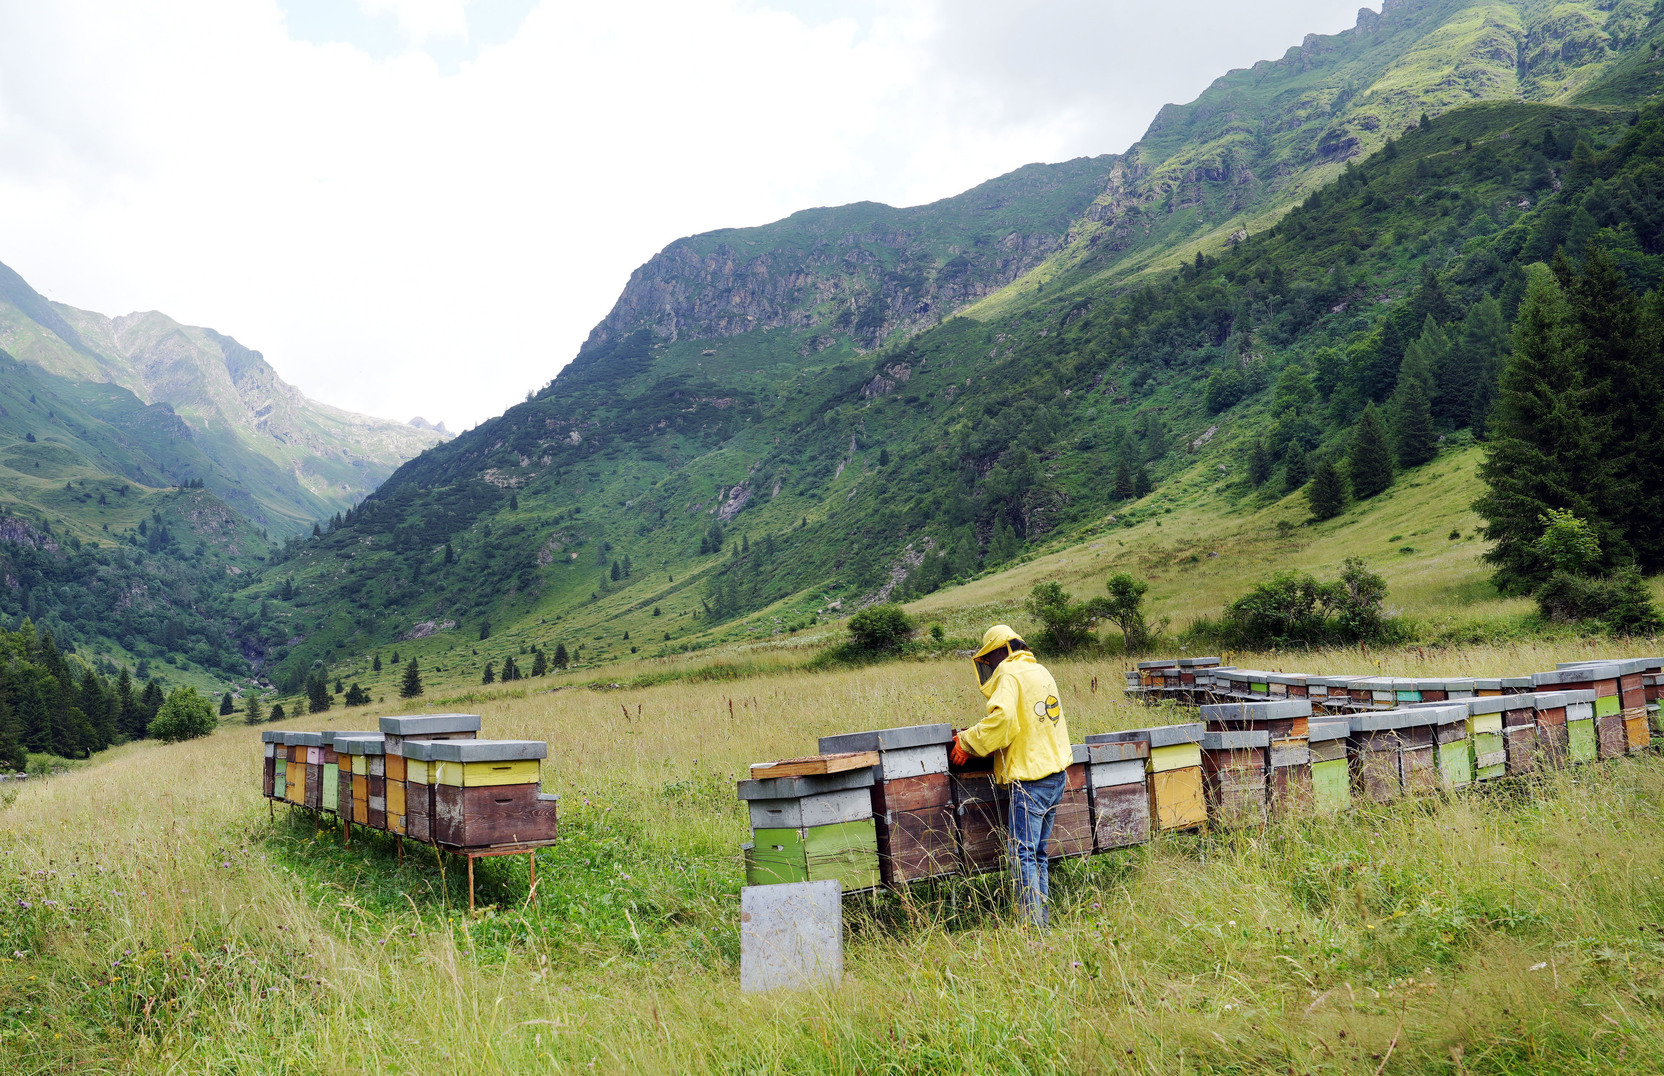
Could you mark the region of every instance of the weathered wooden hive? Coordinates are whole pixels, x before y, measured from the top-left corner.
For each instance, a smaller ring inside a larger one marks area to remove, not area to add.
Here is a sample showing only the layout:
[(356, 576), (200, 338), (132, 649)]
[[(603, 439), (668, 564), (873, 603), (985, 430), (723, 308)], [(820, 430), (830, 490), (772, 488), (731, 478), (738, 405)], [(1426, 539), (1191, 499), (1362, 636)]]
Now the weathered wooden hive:
[(864, 751), (876, 752), (879, 760), (872, 773), (869, 796), (882, 882), (892, 885), (959, 872), (960, 866), (948, 757), (954, 729), (949, 725), (938, 723), (821, 737), (818, 747), (822, 754)]

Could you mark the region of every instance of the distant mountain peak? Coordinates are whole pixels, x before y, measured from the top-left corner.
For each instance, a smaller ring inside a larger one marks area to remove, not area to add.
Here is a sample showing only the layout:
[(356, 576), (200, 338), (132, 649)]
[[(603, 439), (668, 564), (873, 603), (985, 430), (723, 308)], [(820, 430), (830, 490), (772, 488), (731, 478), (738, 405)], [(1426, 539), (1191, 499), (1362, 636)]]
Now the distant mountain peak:
[(415, 416), (406, 424), (417, 429), (435, 432), (447, 438), (453, 436), (442, 421), (438, 423), (430, 423), (421, 416)]

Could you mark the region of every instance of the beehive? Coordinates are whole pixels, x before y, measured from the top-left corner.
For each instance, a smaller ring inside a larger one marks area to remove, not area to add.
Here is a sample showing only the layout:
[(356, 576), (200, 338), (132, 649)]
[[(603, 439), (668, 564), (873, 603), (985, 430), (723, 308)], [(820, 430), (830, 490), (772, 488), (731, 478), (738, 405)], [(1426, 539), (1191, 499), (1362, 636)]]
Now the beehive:
[(1312, 791), (1307, 733), (1313, 704), (1308, 697), (1285, 698), (1262, 702), (1228, 703), (1203, 706), (1200, 712), (1204, 726), (1210, 732), (1257, 730), (1267, 733), (1266, 785), (1269, 811), (1276, 816), (1309, 810)]
[(1189, 829), (1205, 825), (1207, 818), (1199, 742), (1204, 729), (1199, 722), (1098, 734), (1087, 738), (1088, 745), (1133, 741), (1147, 744), (1149, 751), (1146, 764), (1152, 820), (1156, 829), (1161, 831)]
[(1180, 685), (1179, 694), (1180, 700), (1192, 704), (1198, 703), (1208, 694), (1211, 683), (1210, 671), (1220, 666), (1221, 662), (1217, 656), (1179, 658), (1177, 664), (1180, 676)]
[(738, 787), (739, 798), (747, 802), (753, 826), (753, 841), (743, 846), (748, 885), (761, 885), (793, 882), (838, 880), (845, 892), (870, 889), (882, 882), (871, 790), (876, 778), (875, 767), (869, 766), (835, 773), (740, 781)]
[(1503, 697), (1506, 707), (1502, 712), (1506, 757), (1506, 771), (1510, 776), (1532, 772), (1536, 767), (1539, 754), (1539, 742), (1535, 695), (1528, 693), (1509, 692), (1506, 684)]
[(881, 875), (885, 884), (894, 885), (956, 872), (961, 868), (947, 760), (953, 733), (951, 725), (939, 723), (822, 737), (818, 745), (822, 755), (856, 751), (877, 751), (879, 759), (868, 788)]
[(1438, 779), (1432, 729), (1437, 720), (1435, 706), (1356, 713), (1349, 718), (1349, 750), (1353, 766), (1353, 777), (1361, 794), (1375, 802), (1387, 802), (1407, 790), (1421, 792), (1437, 787)]
[(1005, 863), (1008, 800), (994, 780), (991, 759), (974, 757), (963, 767), (950, 765), (950, 786), (962, 870), (969, 875), (1002, 869)]
[(1224, 827), (1265, 824), (1268, 816), (1267, 774), (1269, 767), (1269, 734), (1262, 730), (1247, 729), (1234, 731), (1209, 731), (1202, 734), (1200, 744), (1208, 818), (1213, 824)]
[[(384, 744), (385, 790), (387, 829), (391, 832), (416, 836), (410, 829), (411, 800), (416, 798), (416, 813), (431, 816), (432, 802), (431, 784), (424, 780), (420, 789), (413, 794), (409, 787), (409, 762), (403, 749), (405, 742), (419, 740), (429, 742), (459, 740), (475, 740), (481, 727), (481, 717), (471, 714), (448, 713), (388, 716), (378, 719)], [(419, 827), (428, 829), (429, 836), (421, 839), (431, 839), (431, 823), (419, 823)]]
[(401, 745), (407, 765), (413, 759), (427, 763), (424, 775), (431, 794), (430, 838), (439, 844), (462, 849), (553, 840), (556, 833), (558, 799), (540, 791), (541, 760), (547, 756), (547, 744), (541, 741), (460, 739), (447, 741), (407, 740)]
[(276, 777), (280, 766), (278, 755), (280, 749), (285, 750), (285, 756), (282, 764), (286, 766), (286, 748), (280, 743), (281, 733), (274, 730), (266, 730), (261, 732), (262, 752), (262, 794), (269, 798), (277, 798), (278, 791)]
[(384, 744), (380, 733), (354, 733), (336, 732), (333, 742), (338, 758), (349, 763), (351, 772), (350, 799), (350, 822), (385, 830), (385, 776)]
[[(1609, 662), (1564, 663), (1554, 671), (1535, 674), (1530, 678), (1536, 687), (1552, 690), (1594, 691), (1592, 716), (1597, 758), (1617, 757), (1628, 751), (1628, 737), (1622, 712), (1620, 689), (1621, 670), (1617, 663)], [(1581, 730), (1571, 727), (1572, 718), (1568, 712), (1568, 740), (1581, 736)], [(1571, 755), (1574, 761), (1581, 761), (1579, 745), (1572, 744)]]
[(1144, 842), (1149, 839), (1151, 822), (1146, 763), (1149, 755), (1149, 744), (1141, 741), (1087, 743), (1088, 789), (1092, 812), (1095, 851), (1102, 851)]
[(1049, 859), (1056, 859), (1090, 854), (1094, 847), (1094, 838), (1089, 787), (1089, 752), (1085, 745), (1072, 745), (1072, 762), (1066, 772), (1064, 792), (1054, 815), (1053, 826), (1046, 845), (1046, 853)]
[(1351, 786), (1346, 744), (1350, 733), (1349, 722), (1343, 718), (1312, 718), (1308, 726), (1308, 742), (1313, 808), (1320, 813), (1334, 813), (1345, 809), (1351, 804)]
[(1533, 706), (1537, 735), (1538, 756), (1542, 764), (1555, 767), (1564, 765), (1569, 760), (1566, 708), (1572, 693), (1563, 691), (1540, 691), (1533, 692)]
[(1503, 713), (1508, 704), (1500, 694), (1500, 688), (1492, 695), (1479, 694), (1477, 687), (1474, 697), (1466, 700), (1468, 741), (1472, 757), (1473, 779), (1478, 782), (1505, 777), (1507, 755), (1503, 719)]

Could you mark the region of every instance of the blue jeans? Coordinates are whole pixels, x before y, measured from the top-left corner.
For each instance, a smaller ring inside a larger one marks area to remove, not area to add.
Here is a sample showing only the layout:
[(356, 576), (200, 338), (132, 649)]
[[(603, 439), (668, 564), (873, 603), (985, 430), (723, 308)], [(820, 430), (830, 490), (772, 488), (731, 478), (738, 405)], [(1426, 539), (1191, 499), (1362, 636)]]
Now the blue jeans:
[(1009, 851), (1020, 902), (1030, 922), (1037, 926), (1045, 926), (1048, 919), (1046, 905), (1049, 898), (1049, 877), (1046, 847), (1066, 783), (1066, 772), (1058, 773), (1032, 781), (1012, 781), (1010, 793), (1010, 822)]

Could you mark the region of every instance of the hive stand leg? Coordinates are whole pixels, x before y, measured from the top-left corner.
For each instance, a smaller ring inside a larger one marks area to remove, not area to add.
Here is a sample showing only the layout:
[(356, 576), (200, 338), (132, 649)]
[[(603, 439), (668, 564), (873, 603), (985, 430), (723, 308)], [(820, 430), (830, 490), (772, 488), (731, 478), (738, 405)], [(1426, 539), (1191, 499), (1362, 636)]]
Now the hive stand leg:
[(403, 838), (401, 836), (397, 838), (397, 863), (402, 865), (403, 853)]
[(529, 863), (529, 878), (530, 886), (528, 894), (529, 898), (535, 898), (536, 888), (536, 867), (535, 850), (528, 851)]
[(469, 906), (470, 915), (473, 913), (475, 904), (474, 893), (474, 856), (467, 856), (468, 872)]

